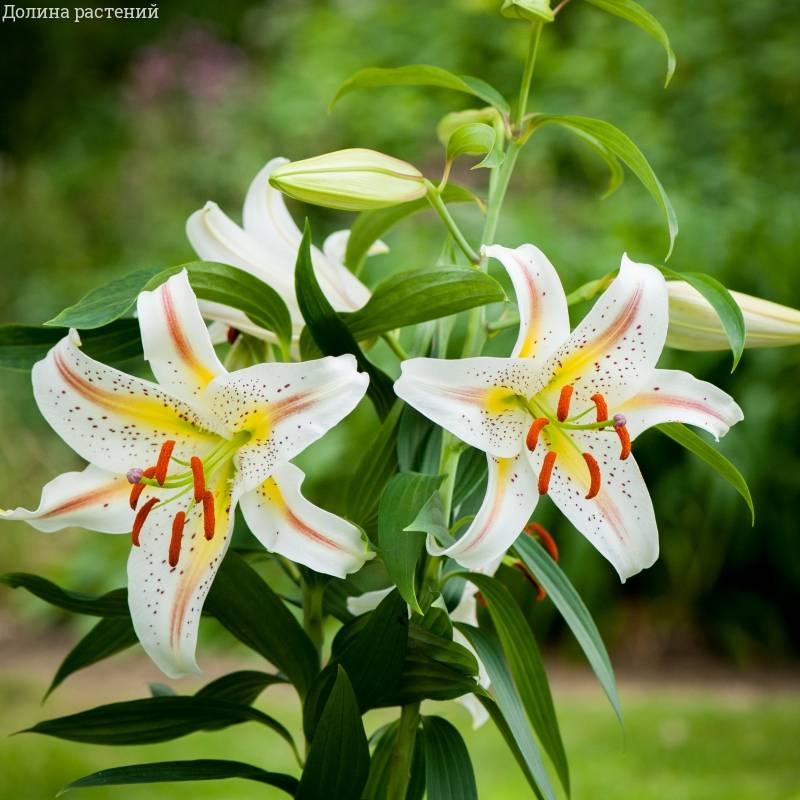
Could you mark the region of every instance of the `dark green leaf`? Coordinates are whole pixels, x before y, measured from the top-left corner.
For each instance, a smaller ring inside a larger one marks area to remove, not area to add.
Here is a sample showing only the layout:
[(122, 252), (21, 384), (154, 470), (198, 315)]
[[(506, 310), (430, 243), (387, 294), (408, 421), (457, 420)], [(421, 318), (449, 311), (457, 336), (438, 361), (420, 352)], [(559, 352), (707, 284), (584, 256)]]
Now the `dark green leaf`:
[(503, 140), (498, 135), (494, 127), (481, 122), (469, 122), (457, 128), (448, 139), (446, 147), (446, 156), (448, 163), (463, 155), (481, 155), (485, 157), (472, 168), (493, 168), (498, 166), (504, 161)]
[(296, 795), (297, 800), (360, 800), (368, 776), (370, 755), (368, 745), (355, 694), (344, 669), (338, 665), (335, 681), (318, 723)]
[(755, 517), (753, 501), (746, 481), (737, 468), (723, 455), (693, 431), (681, 423), (665, 423), (655, 426), (663, 433), (704, 461), (732, 486), (736, 489), (747, 505), (751, 513), (751, 519), (754, 524)]
[(508, 104), (499, 92), (484, 81), (470, 76), (456, 75), (440, 67), (419, 64), (402, 66), (395, 68), (366, 68), (357, 72), (341, 85), (331, 103), (331, 107), (343, 96), (357, 89), (391, 86), (435, 86), (450, 89), (475, 96), (504, 113), (510, 112)]
[(100, 620), (75, 646), (62, 661), (46, 693), (45, 699), (70, 675), (77, 671), (103, 660), (136, 644), (138, 640), (130, 619), (123, 617), (108, 617)]
[(169, 696), (167, 697), (177, 696), (177, 692), (171, 687), (165, 684), (157, 682), (149, 682), (148, 687), (152, 697), (162, 697)]
[(277, 595), (248, 563), (234, 551), (228, 551), (206, 600), (206, 609), (238, 639), (272, 663), (293, 683), (301, 697), (307, 692), (319, 668), (316, 650), (300, 624)]
[(473, 654), (463, 646), (452, 641), (451, 634), (445, 637), (417, 623), (412, 623), (409, 628), (409, 645), (411, 649), (424, 652), (427, 657), (437, 662), (454, 668), (467, 677), (478, 675), (478, 664)]
[(392, 382), (386, 374), (371, 363), (364, 355), (350, 331), (330, 304), (320, 287), (315, 275), (310, 251), (311, 235), (307, 220), (298, 254), (295, 273), (295, 286), (299, 306), (307, 327), (314, 341), (323, 354), (337, 356), (349, 353), (355, 356), (360, 370), (367, 373), (370, 379), (367, 392), (382, 420), (387, 416), (395, 400)]
[(217, 780), (237, 778), (259, 782), (281, 789), (293, 797), (298, 784), (294, 777), (280, 773), (269, 772), (244, 763), (226, 760), (201, 759), (184, 761), (159, 762), (126, 766), (103, 770), (70, 783), (59, 794), (75, 789), (106, 786), (174, 782), (183, 782)]
[(422, 458), (425, 447), (435, 429), (433, 423), (420, 413), (410, 406), (405, 405), (398, 426), (397, 449), (399, 471), (406, 472), (421, 471)]
[(453, 497), (453, 507), (457, 508), (468, 499), (481, 487), (487, 476), (487, 457), (485, 453), (473, 447), (467, 447), (460, 455)]
[(100, 596), (95, 596), (63, 589), (47, 579), (28, 573), (7, 573), (0, 576), (0, 582), (14, 588), (23, 588), (48, 603), (73, 613), (102, 617), (129, 617), (127, 598), (127, 590), (123, 588), (112, 591)]
[(286, 683), (285, 679), (279, 676), (257, 671), (246, 670), (234, 672), (221, 677), (209, 683), (196, 692), (195, 697), (220, 699), (244, 705), (251, 705), (265, 688), (278, 683)]
[(403, 598), (415, 612), (421, 613), (416, 593), (415, 580), (416, 567), (425, 545), (425, 534), (405, 531), (406, 526), (412, 522), (421, 508), (442, 481), (440, 477), (407, 472), (395, 475), (387, 484), (380, 502), (378, 520), (378, 546), (388, 573)]
[(742, 310), (733, 298), (727, 288), (716, 279), (706, 274), (693, 272), (679, 272), (666, 268), (662, 268), (662, 272), (669, 278), (687, 282), (698, 291), (711, 304), (718, 316), (729, 342), (733, 356), (732, 372), (736, 369), (744, 349), (746, 336), (746, 328)]
[(472, 764), (466, 747), (460, 734), (452, 724), (438, 716), (422, 716), (427, 796), (428, 800), (477, 800), (478, 796)]
[(419, 511), (415, 518), (404, 530), (408, 532), (420, 532), (432, 535), (441, 546), (450, 546), (456, 541), (449, 531), (441, 498), (438, 492), (434, 492)]

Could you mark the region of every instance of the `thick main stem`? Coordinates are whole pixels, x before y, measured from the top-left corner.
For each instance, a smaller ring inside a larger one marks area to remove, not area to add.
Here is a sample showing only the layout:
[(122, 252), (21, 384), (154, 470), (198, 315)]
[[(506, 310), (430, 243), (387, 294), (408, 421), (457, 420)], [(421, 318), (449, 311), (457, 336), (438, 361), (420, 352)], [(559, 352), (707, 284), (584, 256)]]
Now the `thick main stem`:
[(417, 731), (420, 719), (420, 703), (416, 702), (402, 707), (398, 730), (390, 760), (390, 771), (386, 794), (386, 800), (405, 800), (410, 779)]
[(528, 51), (520, 86), (519, 97), (515, 115), (513, 121), (514, 128), (518, 130), (521, 125), (527, 107), (527, 103), (535, 64), (542, 27), (542, 22), (531, 22), (530, 37)]

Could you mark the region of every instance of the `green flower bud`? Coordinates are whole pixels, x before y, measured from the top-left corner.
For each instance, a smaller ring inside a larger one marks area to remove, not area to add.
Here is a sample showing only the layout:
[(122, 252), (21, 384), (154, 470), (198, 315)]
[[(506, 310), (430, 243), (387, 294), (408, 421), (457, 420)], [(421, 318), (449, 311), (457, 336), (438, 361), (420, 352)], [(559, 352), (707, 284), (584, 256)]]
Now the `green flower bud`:
[(448, 113), (439, 122), (436, 130), (438, 139), (445, 146), (453, 133), (467, 123), (480, 122), (491, 125), (497, 134), (498, 138), (502, 141), (505, 135), (505, 130), (502, 115), (493, 106), (480, 109), (470, 109)]
[(549, 0), (504, 0), (500, 10), (502, 15), (508, 18), (542, 22), (552, 22), (555, 18), (551, 8)]
[(344, 210), (360, 211), (392, 206), (415, 200), (425, 195), (424, 177), (413, 165), (373, 150), (355, 148), (338, 151), (286, 164), (273, 171), (270, 177), (270, 184), (285, 194), (302, 201), (322, 206)]

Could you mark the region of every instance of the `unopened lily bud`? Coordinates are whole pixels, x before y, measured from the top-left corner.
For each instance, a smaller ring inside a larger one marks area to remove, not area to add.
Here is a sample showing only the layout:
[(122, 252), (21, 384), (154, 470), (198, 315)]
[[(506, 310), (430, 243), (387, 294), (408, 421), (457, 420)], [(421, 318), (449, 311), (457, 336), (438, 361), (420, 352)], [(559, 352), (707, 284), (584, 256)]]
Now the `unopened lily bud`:
[(287, 163), (273, 171), (270, 177), (270, 184), (284, 193), (299, 200), (317, 205), (344, 210), (360, 211), (392, 206), (415, 200), (425, 195), (424, 177), (413, 165), (373, 150), (354, 148), (334, 152), (299, 161)]
[(500, 10), (502, 15), (509, 18), (543, 22), (552, 22), (554, 17), (549, 0), (504, 0)]
[(453, 133), (467, 123), (478, 122), (484, 123), (492, 126), (501, 140), (505, 135), (503, 119), (499, 111), (492, 107), (479, 109), (470, 109), (448, 113), (439, 122), (437, 126), (437, 138), (445, 146)]
[[(684, 281), (668, 281), (669, 305), (669, 322), (667, 345), (677, 349), (696, 351), (727, 350), (729, 343), (716, 313), (708, 301), (695, 289)], [(731, 295), (742, 310), (746, 329), (745, 347), (751, 348), (794, 345), (800, 343), (800, 310), (795, 309), (742, 293), (731, 291)]]

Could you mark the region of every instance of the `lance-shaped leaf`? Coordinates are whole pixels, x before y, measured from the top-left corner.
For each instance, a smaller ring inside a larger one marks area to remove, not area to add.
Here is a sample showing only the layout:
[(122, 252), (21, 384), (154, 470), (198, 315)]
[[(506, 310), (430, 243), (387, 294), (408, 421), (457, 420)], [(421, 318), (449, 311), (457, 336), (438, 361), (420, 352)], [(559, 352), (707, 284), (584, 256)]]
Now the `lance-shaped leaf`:
[(225, 675), (209, 683), (196, 692), (195, 697), (220, 699), (249, 706), (270, 685), (288, 682), (280, 676), (253, 670), (244, 670)]
[[(47, 353), (64, 335), (63, 330), (38, 326), (11, 324), (0, 326), (0, 368), (23, 371), (29, 371), (35, 363), (45, 357)], [(81, 334), (82, 350), (92, 358), (111, 364), (118, 364), (133, 358), (141, 357), (142, 349), (137, 320), (123, 319)]]
[(514, 550), (557, 608), (578, 641), (621, 722), (622, 715), (613, 668), (599, 632), (587, 608), (565, 574), (540, 544), (530, 537), (523, 534), (517, 540), (514, 546)]
[(51, 581), (31, 573), (7, 573), (0, 576), (0, 582), (12, 588), (24, 588), (32, 594), (50, 604), (73, 613), (102, 617), (129, 617), (127, 598), (127, 590), (123, 588), (112, 591), (100, 596), (94, 596), (61, 588)]
[(455, 266), (441, 266), (431, 270), (415, 270), (401, 272), (391, 276), (377, 286), (368, 302), (359, 311), (341, 315), (356, 340), (364, 340), (394, 329), (436, 319), (490, 303), (502, 302), (507, 298), (500, 284), (486, 273), (471, 268)]
[(485, 157), (472, 168), (488, 168), (498, 167), (504, 160), (504, 154), (502, 148), (502, 141), (493, 127), (484, 123), (472, 122), (458, 127), (449, 137), (446, 147), (446, 157), (448, 164), (463, 155), (480, 155)]
[(700, 458), (735, 489), (746, 503), (751, 513), (751, 519), (754, 524), (755, 517), (753, 501), (747, 482), (737, 468), (724, 456), (696, 433), (680, 423), (663, 423), (655, 426), (664, 434)]
[(658, 19), (634, 0), (585, 0), (591, 4), (611, 14), (629, 21), (647, 33), (663, 47), (667, 56), (667, 67), (665, 83), (666, 88), (669, 84), (675, 71), (676, 63), (675, 55), (671, 47), (668, 35)]
[(742, 310), (727, 288), (715, 278), (704, 273), (690, 272), (679, 272), (663, 267), (662, 271), (666, 277), (687, 282), (697, 290), (711, 305), (716, 312), (730, 345), (733, 356), (732, 372), (736, 369), (744, 349), (746, 337), (746, 328)]
[(406, 530), (426, 501), (437, 489), (441, 481), (441, 477), (406, 472), (394, 476), (386, 486), (379, 506), (378, 525), (378, 546), (388, 573), (403, 598), (415, 612), (421, 613), (416, 594), (415, 579), (416, 567), (425, 545), (425, 537), (423, 533), (410, 532)]
[(426, 771), (426, 786), (428, 800), (477, 800), (478, 796), (473, 768), (466, 746), (457, 729), (445, 719), (437, 716), (423, 716), (422, 721)]
[(465, 75), (457, 75), (437, 66), (418, 64), (391, 68), (366, 68), (355, 73), (340, 86), (331, 103), (331, 107), (342, 97), (357, 89), (374, 88), (390, 86), (432, 86), (444, 88), (472, 95), (495, 107), (502, 112), (509, 113), (508, 103), (497, 90), (481, 79)]
[(72, 790), (84, 788), (139, 784), (220, 780), (238, 778), (257, 782), (281, 789), (290, 796), (294, 796), (298, 783), (294, 777), (281, 773), (269, 772), (248, 764), (229, 760), (199, 759), (193, 760), (148, 763), (105, 769), (72, 782), (61, 790), (60, 795)]
[(370, 758), (368, 744), (355, 695), (344, 668), (338, 666), (334, 683), (319, 720), (295, 797), (299, 800), (360, 800), (368, 775)]
[(351, 332), (334, 309), (322, 291), (315, 275), (310, 251), (311, 237), (309, 224), (306, 219), (303, 237), (298, 252), (295, 274), (295, 286), (298, 303), (307, 327), (316, 345), (324, 355), (338, 356), (349, 353), (355, 357), (360, 370), (369, 374), (370, 381), (367, 392), (373, 403), (378, 414), (382, 419), (386, 417), (395, 400), (392, 382), (384, 372), (373, 365), (362, 352)]
[(568, 129), (585, 139), (590, 137), (600, 144), (611, 154), (622, 161), (635, 175), (651, 195), (663, 212), (666, 220), (669, 234), (669, 247), (666, 258), (671, 254), (678, 231), (678, 222), (672, 205), (663, 187), (646, 158), (630, 138), (615, 126), (605, 121), (586, 117), (570, 115), (532, 114), (528, 123), (527, 136), (546, 124), (556, 124)]

